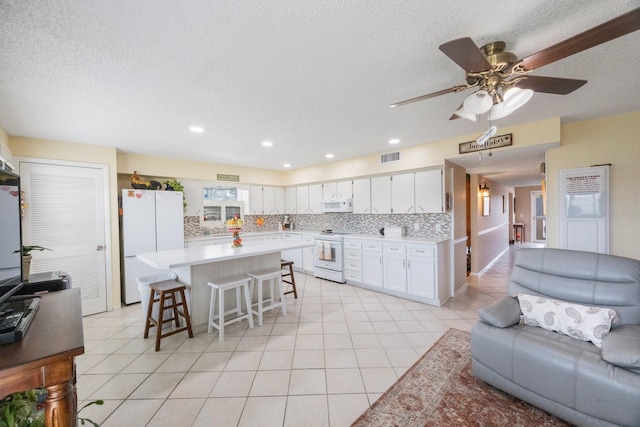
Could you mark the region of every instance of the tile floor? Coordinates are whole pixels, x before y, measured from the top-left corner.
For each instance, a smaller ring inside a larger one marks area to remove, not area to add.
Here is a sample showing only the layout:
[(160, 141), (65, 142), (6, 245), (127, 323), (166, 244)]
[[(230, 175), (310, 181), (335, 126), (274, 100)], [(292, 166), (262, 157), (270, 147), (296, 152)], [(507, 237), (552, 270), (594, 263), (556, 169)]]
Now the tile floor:
[(275, 311), (265, 315), (264, 326), (249, 329), (246, 321), (225, 327), (225, 341), (220, 344), (216, 334), (198, 333), (190, 340), (185, 332), (163, 339), (160, 352), (155, 352), (153, 335), (147, 339), (142, 338), (144, 326), (140, 304), (84, 318), (85, 354), (77, 358), (79, 408), (92, 399), (104, 399), (104, 406), (89, 406), (80, 413), (105, 427), (144, 426), (348, 426), (424, 353), (450, 327), (468, 331), (477, 317), (477, 309), (505, 294), (514, 253), (519, 246), (513, 247), (480, 276), (468, 277), (468, 289), (439, 308), (347, 285), (338, 284), (297, 273), (298, 300), (287, 294), (287, 317)]

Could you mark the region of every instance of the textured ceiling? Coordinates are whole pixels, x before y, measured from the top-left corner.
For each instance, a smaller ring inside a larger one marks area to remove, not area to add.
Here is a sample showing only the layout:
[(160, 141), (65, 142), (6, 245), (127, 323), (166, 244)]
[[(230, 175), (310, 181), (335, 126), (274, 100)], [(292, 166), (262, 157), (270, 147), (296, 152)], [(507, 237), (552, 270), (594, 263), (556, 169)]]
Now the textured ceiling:
[[(394, 1), (282, 0), (278, 1), (146, 0), (57, 0), (45, 2), (2, 0), (0, 6), (0, 124), (11, 135), (112, 146), (124, 152), (281, 170), (284, 162), (297, 168), (387, 151), (461, 135), (482, 134), (489, 124), (448, 119), (467, 94), (451, 94), (389, 110), (388, 104), (464, 83), (464, 71), (437, 49), (441, 43), (468, 35), (479, 45), (504, 39), (509, 50), (522, 58), (640, 6), (639, 0), (532, 0), (526, 1), (464, 0), (436, 1), (414, 0)], [(639, 31), (538, 69), (533, 74), (589, 80), (586, 86), (567, 96), (538, 94), (521, 110), (495, 123), (500, 127), (560, 116), (563, 123), (638, 110)], [(523, 152), (524, 162), (539, 167), (541, 153)], [(498, 169), (484, 165), (468, 165), (480, 174)], [(206, 131), (198, 135), (187, 131), (190, 125), (201, 125)], [(505, 176), (503, 171), (495, 175), (504, 185), (514, 185)], [(387, 142), (398, 137), (402, 143), (391, 148)], [(259, 144), (265, 139), (274, 142), (267, 150)], [(329, 151), (336, 156), (329, 161), (324, 157)]]

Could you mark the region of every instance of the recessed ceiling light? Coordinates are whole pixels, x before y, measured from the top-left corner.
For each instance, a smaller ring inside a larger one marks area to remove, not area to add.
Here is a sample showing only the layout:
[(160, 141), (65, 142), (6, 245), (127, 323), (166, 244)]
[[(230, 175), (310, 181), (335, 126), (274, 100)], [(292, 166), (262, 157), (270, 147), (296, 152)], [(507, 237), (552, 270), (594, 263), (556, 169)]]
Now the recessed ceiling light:
[(199, 126), (193, 126), (189, 127), (189, 129), (190, 131), (196, 133), (200, 133), (204, 132), (204, 128), (203, 128)]
[(262, 146), (266, 147), (270, 147), (274, 144), (270, 141), (263, 141), (262, 144)]
[(389, 140), (389, 143), (392, 144), (396, 144), (400, 143), (400, 140), (398, 139), (393, 139)]
[(287, 163), (286, 163), (282, 165), (284, 166), (283, 167), (287, 168), (291, 167), (291, 164)]
[(324, 156), (327, 158), (333, 158), (334, 156), (333, 154), (329, 153)]

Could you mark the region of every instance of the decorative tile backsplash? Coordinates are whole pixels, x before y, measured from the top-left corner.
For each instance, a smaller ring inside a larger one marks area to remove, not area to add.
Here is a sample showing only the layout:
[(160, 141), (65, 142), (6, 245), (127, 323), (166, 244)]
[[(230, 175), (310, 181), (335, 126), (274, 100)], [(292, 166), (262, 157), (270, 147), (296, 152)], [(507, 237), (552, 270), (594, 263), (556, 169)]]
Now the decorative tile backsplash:
[[(451, 236), (451, 217), (449, 213), (414, 214), (362, 214), (340, 213), (325, 213), (321, 214), (289, 215), (289, 219), (293, 226), (293, 230), (312, 231), (318, 231), (329, 229), (336, 231), (347, 231), (365, 234), (377, 234), (382, 227), (389, 226), (407, 226), (407, 236), (416, 237), (446, 237)], [(284, 215), (244, 215), (244, 232), (266, 232), (280, 230), (280, 223), (284, 220)], [(226, 234), (227, 230), (223, 228), (207, 229), (199, 227), (199, 216), (185, 216), (185, 237), (192, 237), (206, 235)], [(264, 218), (265, 222), (262, 226), (255, 225), (258, 218)], [(414, 227), (417, 222), (420, 229), (416, 231)], [(440, 230), (436, 230), (439, 224)]]

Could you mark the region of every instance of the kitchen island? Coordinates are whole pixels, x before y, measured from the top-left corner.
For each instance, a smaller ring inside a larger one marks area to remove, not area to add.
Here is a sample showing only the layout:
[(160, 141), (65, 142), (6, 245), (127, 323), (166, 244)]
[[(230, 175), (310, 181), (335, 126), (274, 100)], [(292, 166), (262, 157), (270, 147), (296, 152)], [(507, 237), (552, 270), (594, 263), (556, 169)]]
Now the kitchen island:
[[(223, 279), (264, 269), (280, 269), (281, 251), (304, 248), (309, 246), (313, 246), (313, 242), (273, 240), (256, 242), (252, 245), (232, 249), (230, 245), (213, 245), (138, 254), (137, 259), (152, 267), (161, 270), (168, 269), (174, 271), (178, 276), (178, 281), (187, 285), (189, 293), (189, 308), (193, 326), (196, 333), (206, 330), (208, 320), (211, 289), (207, 282)], [(226, 309), (235, 307), (235, 298), (229, 298)]]

